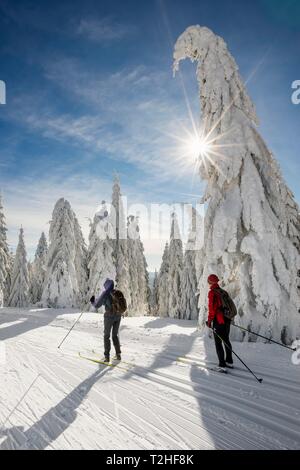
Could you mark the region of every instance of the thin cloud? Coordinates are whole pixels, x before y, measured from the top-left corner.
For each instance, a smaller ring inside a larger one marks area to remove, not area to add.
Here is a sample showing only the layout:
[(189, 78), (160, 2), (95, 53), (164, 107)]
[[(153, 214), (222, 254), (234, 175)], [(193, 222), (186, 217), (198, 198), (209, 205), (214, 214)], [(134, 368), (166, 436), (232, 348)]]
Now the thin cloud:
[[(176, 133), (186, 117), (184, 109), (168, 93), (168, 85), (172, 77), (142, 65), (131, 68), (127, 68), (111, 74), (95, 73), (91, 74), (77, 61), (65, 58), (55, 62), (47, 62), (44, 66), (46, 78), (54, 83), (80, 105), (77, 110), (82, 113), (78, 117), (71, 114), (58, 112), (52, 105), (50, 100), (43, 97), (39, 101), (35, 95), (32, 99), (28, 96), (18, 100), (15, 104), (12, 119), (17, 119), (19, 123), (44, 136), (78, 147), (83, 147), (96, 157), (100, 154), (115, 161), (120, 161), (134, 165), (156, 181), (155, 186), (159, 186), (162, 181), (173, 180), (189, 183), (192, 171), (190, 162), (183, 160), (176, 161), (177, 145), (165, 132), (172, 134)], [(182, 116), (181, 122), (177, 120), (176, 116)]]
[(100, 19), (87, 18), (81, 19), (76, 32), (78, 36), (82, 36), (94, 42), (99, 43), (115, 41), (119, 40), (133, 33), (135, 29), (131, 26), (123, 25), (114, 21), (111, 17), (105, 17)]

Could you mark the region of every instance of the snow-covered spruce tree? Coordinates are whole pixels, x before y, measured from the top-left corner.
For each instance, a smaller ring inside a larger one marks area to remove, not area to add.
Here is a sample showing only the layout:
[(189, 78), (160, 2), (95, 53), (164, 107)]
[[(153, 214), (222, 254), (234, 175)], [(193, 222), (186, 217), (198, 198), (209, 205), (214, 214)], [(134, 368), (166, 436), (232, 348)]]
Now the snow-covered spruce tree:
[[(191, 26), (177, 40), (174, 52), (174, 70), (178, 69), (180, 61), (187, 58), (197, 62), (197, 76), (200, 92), (200, 102), (206, 141), (214, 140), (218, 146), (214, 153), (213, 142), (207, 149), (210, 159), (203, 157), (200, 161), (200, 176), (208, 182), (204, 201), (209, 202), (205, 220), (205, 238), (202, 256), (200, 291), (200, 322), (203, 326), (206, 315), (207, 291), (206, 278), (211, 273), (217, 273), (237, 304), (239, 315), (235, 322), (262, 334), (289, 343), (300, 333), (299, 296), (297, 289), (297, 270), (299, 266), (299, 210), (279, 171), (277, 163), (256, 129), (257, 119), (254, 107), (247, 93), (236, 64), (224, 41), (207, 28), (198, 26)], [(236, 338), (244, 338), (237, 328), (233, 328)]]
[(182, 284), (181, 289), (182, 291), (180, 307), (181, 314), (181, 318), (189, 320), (197, 320), (199, 315), (198, 300), (199, 296), (198, 291), (198, 281), (196, 271), (196, 261), (198, 252), (197, 241), (197, 234), (196, 230), (200, 228), (197, 225), (197, 215), (196, 210), (193, 210), (192, 215), (191, 227), (184, 255), (182, 279)]
[(41, 300), (44, 286), (46, 271), (48, 248), (46, 237), (43, 231), (42, 233), (36, 250), (34, 261), (31, 266), (30, 287), (30, 299), (31, 303), (35, 304)]
[(175, 212), (172, 216), (170, 240), (169, 249), (169, 267), (168, 286), (169, 290), (168, 303), (168, 316), (175, 318), (182, 318), (181, 306), (182, 286), (183, 260), (183, 247), (178, 224), (178, 222)]
[(156, 270), (155, 271), (152, 288), (151, 291), (150, 303), (150, 307), (151, 315), (153, 316), (157, 316), (158, 312), (158, 274)]
[(114, 251), (112, 241), (109, 237), (109, 213), (105, 201), (103, 201), (101, 209), (94, 217), (91, 227), (89, 238), (88, 264), (89, 278), (88, 282), (90, 295), (99, 295), (103, 289), (103, 285), (107, 277), (108, 278), (115, 280), (116, 276), (116, 270), (113, 252)]
[(13, 272), (14, 263), (15, 259), (15, 253), (14, 255), (12, 248), (9, 253), (9, 262), (8, 266), (9, 266), (7, 279), (6, 286), (6, 294), (4, 297), (4, 305), (8, 305), (9, 297), (11, 289), (11, 284)]
[(68, 201), (62, 198), (56, 203), (53, 213), (49, 233), (49, 249), (47, 259), (47, 266), (46, 275), (42, 297), (42, 301), (43, 305), (56, 308), (71, 307), (78, 307), (85, 304), (87, 292), (87, 256), (85, 244), (78, 221)]
[(131, 301), (128, 309), (131, 316), (149, 315), (149, 298), (150, 294), (149, 287), (149, 281), (146, 260), (144, 254), (144, 248), (140, 238), (138, 222), (137, 218), (133, 216), (129, 216), (128, 221), (128, 240), (127, 244), (128, 260), (130, 280)]
[[(127, 304), (129, 307), (131, 304), (131, 297), (130, 278), (128, 258), (127, 230), (125, 217), (123, 203), (121, 197), (120, 182), (118, 177), (115, 177), (113, 186), (112, 203), (112, 209), (114, 209), (114, 214), (111, 214), (111, 222), (114, 228), (115, 237), (112, 244), (114, 251), (113, 253), (116, 265), (116, 280), (117, 288), (121, 290), (126, 298)], [(130, 309), (128, 313), (130, 316)]]
[(3, 307), (6, 303), (8, 296), (9, 292), (10, 276), (11, 272), (10, 271), (10, 257), (9, 250), (7, 242), (7, 231), (4, 213), (3, 210), (1, 194), (0, 195), (0, 307)]
[(157, 312), (159, 317), (168, 317), (169, 299), (169, 268), (170, 270), (169, 261), (169, 246), (167, 242), (166, 244), (162, 258), (162, 262), (158, 276), (158, 307)]
[(13, 307), (24, 308), (29, 305), (29, 277), (27, 259), (26, 250), (24, 240), (24, 232), (22, 227), (20, 231), (18, 244), (15, 257), (11, 281), (11, 288), (8, 303), (9, 306)]

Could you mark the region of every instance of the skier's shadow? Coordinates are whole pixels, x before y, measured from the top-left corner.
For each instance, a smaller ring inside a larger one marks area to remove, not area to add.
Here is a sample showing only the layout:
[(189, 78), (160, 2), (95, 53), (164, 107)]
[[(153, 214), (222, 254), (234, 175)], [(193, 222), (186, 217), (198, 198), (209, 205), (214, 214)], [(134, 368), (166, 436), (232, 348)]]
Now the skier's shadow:
[(102, 367), (82, 382), (54, 407), (50, 409), (35, 423), (27, 430), (24, 432), (22, 427), (18, 426), (0, 431), (0, 437), (6, 434), (6, 438), (0, 445), (0, 450), (31, 449), (42, 450), (46, 448), (53, 442), (76, 420), (77, 416), (76, 410), (81, 404), (95, 383), (100, 379), (108, 372), (109, 368), (103, 369)]
[[(210, 408), (205, 401), (205, 394), (208, 392), (204, 392), (204, 397), (200, 395), (197, 398), (199, 413), (201, 416), (201, 423), (209, 435), (211, 443), (215, 449), (222, 449), (224, 446), (224, 436), (226, 436), (226, 425), (219, 423), (217, 418), (215, 416), (209, 417), (208, 411)], [(216, 382), (211, 383), (210, 376), (215, 372), (207, 373), (199, 369), (198, 365), (192, 364), (190, 366), (190, 379), (194, 387), (194, 391), (198, 393), (201, 392), (200, 385), (201, 380), (206, 385), (211, 386), (213, 392), (213, 387), (218, 385)], [(203, 346), (206, 359), (207, 360), (216, 362), (213, 337), (208, 336), (203, 336)]]
[[(188, 337), (190, 341), (187, 341), (187, 336), (183, 334), (171, 334), (169, 340), (159, 352), (155, 352), (155, 354), (152, 364), (144, 368), (145, 367), (141, 364), (143, 368), (143, 376), (147, 377), (152, 370), (155, 371), (159, 369), (169, 368), (171, 366), (177, 363), (178, 356), (184, 356), (190, 352), (196, 339), (198, 335), (197, 331)], [(125, 376), (125, 380), (137, 374), (141, 374), (141, 370), (138, 365), (129, 370)], [(149, 324), (145, 324), (145, 328), (149, 327)], [(151, 381), (150, 377), (147, 378)], [(161, 381), (164, 381), (163, 377)], [(157, 380), (160, 381), (159, 377)], [(178, 326), (178, 321), (176, 323)]]

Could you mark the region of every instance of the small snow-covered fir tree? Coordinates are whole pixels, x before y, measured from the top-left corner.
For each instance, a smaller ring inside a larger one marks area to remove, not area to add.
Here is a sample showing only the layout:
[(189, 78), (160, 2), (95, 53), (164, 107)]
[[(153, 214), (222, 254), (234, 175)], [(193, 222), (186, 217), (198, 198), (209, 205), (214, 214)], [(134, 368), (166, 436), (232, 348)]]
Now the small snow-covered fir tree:
[(48, 249), (47, 241), (44, 232), (42, 232), (36, 251), (34, 260), (31, 267), (30, 286), (30, 301), (34, 304), (41, 301), (44, 285), (45, 280), (47, 259)]
[(181, 318), (189, 320), (197, 320), (199, 315), (198, 300), (199, 296), (198, 289), (198, 282), (196, 270), (196, 261), (198, 252), (197, 241), (197, 234), (196, 230), (200, 228), (197, 224), (197, 215), (196, 210), (193, 209), (191, 227), (185, 251), (184, 258), (182, 278), (182, 293), (180, 306), (181, 314)]
[(110, 222), (109, 213), (105, 201), (103, 201), (101, 209), (94, 217), (89, 236), (88, 267), (89, 275), (89, 279), (88, 283), (89, 287), (89, 291), (91, 295), (99, 295), (103, 289), (103, 285), (106, 279), (109, 278), (115, 281), (116, 275), (116, 271), (113, 246), (112, 241), (108, 236), (109, 232), (109, 226)]
[(175, 318), (182, 318), (181, 308), (182, 284), (183, 260), (183, 247), (178, 224), (178, 221), (175, 213), (172, 214), (171, 229), (170, 241), (169, 248), (169, 267), (168, 284), (169, 288), (168, 303), (168, 316)]
[(42, 297), (42, 302), (45, 306), (57, 308), (68, 307), (77, 307), (86, 302), (87, 290), (87, 254), (85, 244), (78, 221), (68, 201), (62, 198), (56, 203), (54, 210), (49, 232), (49, 249), (47, 259), (47, 266), (46, 275)]
[(158, 289), (157, 293), (158, 301), (158, 306), (157, 310), (158, 316), (163, 317), (168, 317), (169, 299), (169, 272), (170, 268), (169, 259), (169, 247), (168, 243), (166, 243), (162, 259), (162, 263), (159, 271), (158, 278)]
[(115, 209), (111, 219), (115, 234), (115, 238), (113, 241), (114, 255), (116, 266), (116, 280), (117, 288), (122, 291), (127, 301), (127, 305), (131, 305), (131, 295), (130, 278), (128, 258), (128, 250), (127, 229), (121, 193), (119, 178), (116, 176), (114, 180), (112, 199), (112, 208)]
[(9, 292), (10, 276), (11, 272), (10, 271), (10, 257), (9, 250), (7, 242), (7, 231), (4, 213), (3, 210), (1, 193), (0, 195), (0, 307), (2, 307), (6, 304)]
[(11, 287), (8, 305), (12, 307), (24, 308), (29, 305), (29, 277), (27, 259), (26, 250), (24, 240), (24, 232), (22, 227), (20, 231), (18, 244), (15, 257), (11, 281)]
[(4, 305), (8, 305), (9, 297), (11, 288), (11, 284), (12, 280), (13, 270), (15, 258), (15, 253), (14, 255), (12, 248), (9, 253), (9, 260), (8, 267), (9, 265), (8, 274), (9, 272), (7, 279), (6, 285), (7, 285), (6, 291), (6, 295), (4, 297)]
[(152, 288), (151, 290), (150, 307), (151, 315), (156, 316), (157, 316), (158, 312), (158, 274), (156, 270), (155, 270)]
[(148, 315), (149, 311), (149, 283), (146, 260), (144, 254), (144, 248), (140, 238), (138, 222), (137, 218), (133, 216), (129, 216), (128, 221), (128, 238), (127, 247), (130, 282), (131, 300), (128, 309), (129, 315), (133, 316)]
[[(197, 75), (203, 122), (203, 132), (207, 145), (208, 159), (204, 154), (199, 161), (201, 177), (208, 182), (204, 200), (208, 205), (205, 220), (205, 237), (199, 270), (202, 274), (199, 291), (200, 324), (204, 325), (207, 301), (207, 276), (211, 273), (217, 273), (238, 306), (237, 323), (263, 335), (288, 343), (300, 334), (299, 295), (297, 272), (299, 268), (299, 208), (281, 176), (277, 163), (256, 129), (257, 119), (253, 104), (248, 96), (237, 66), (224, 41), (207, 28), (198, 26), (191, 26), (177, 40), (174, 52), (174, 71), (178, 68), (180, 61), (187, 58), (197, 62)], [(242, 333), (237, 329), (233, 329), (234, 337), (242, 339)]]

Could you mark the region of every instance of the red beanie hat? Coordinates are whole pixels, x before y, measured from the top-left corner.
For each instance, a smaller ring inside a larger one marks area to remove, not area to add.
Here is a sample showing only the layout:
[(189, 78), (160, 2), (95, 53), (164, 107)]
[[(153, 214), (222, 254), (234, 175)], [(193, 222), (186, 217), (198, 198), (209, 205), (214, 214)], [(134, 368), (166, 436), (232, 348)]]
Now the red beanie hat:
[(208, 282), (211, 283), (218, 283), (219, 281), (219, 279), (217, 275), (213, 274), (211, 274), (208, 278)]

